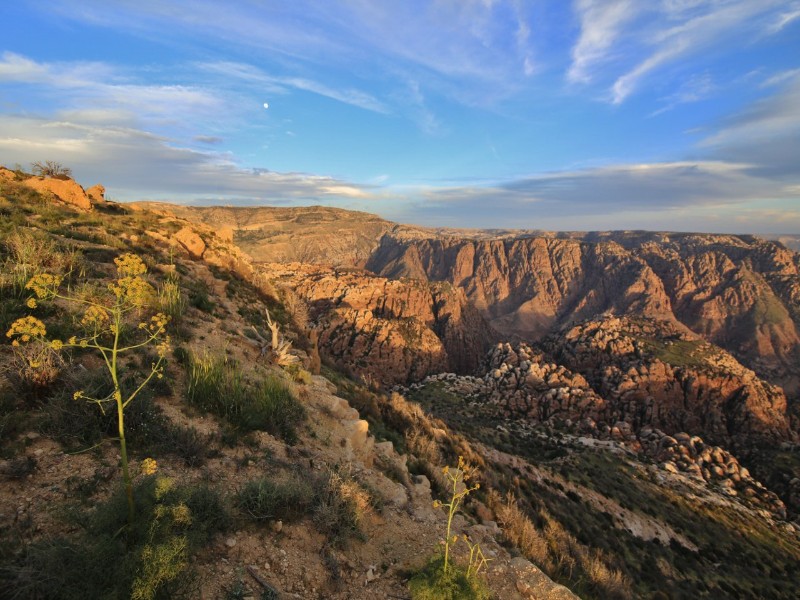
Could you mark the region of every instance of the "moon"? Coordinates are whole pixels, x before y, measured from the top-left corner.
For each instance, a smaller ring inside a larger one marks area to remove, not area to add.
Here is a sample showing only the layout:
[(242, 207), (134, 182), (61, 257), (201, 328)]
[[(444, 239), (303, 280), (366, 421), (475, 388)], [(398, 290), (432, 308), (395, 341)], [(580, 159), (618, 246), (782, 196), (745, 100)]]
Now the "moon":
[(269, 108), (269, 104), (267, 102), (263, 103), (263, 109), (267, 109)]

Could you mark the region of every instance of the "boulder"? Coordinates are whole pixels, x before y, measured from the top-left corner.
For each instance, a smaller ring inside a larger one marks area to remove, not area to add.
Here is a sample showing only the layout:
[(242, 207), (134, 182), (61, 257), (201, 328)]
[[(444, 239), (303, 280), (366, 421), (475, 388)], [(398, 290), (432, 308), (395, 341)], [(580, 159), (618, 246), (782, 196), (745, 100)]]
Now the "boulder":
[(189, 254), (194, 259), (201, 259), (206, 250), (206, 245), (202, 238), (190, 227), (186, 226), (173, 235), (173, 237), (180, 245), (184, 247)]

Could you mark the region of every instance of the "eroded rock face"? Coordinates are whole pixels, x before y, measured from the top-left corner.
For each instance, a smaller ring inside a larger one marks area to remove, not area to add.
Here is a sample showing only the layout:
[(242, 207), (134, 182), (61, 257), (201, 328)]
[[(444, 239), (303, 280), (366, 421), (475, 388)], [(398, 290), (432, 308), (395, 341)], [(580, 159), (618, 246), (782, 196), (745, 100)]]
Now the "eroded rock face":
[(468, 298), (506, 339), (537, 340), (567, 323), (596, 317), (604, 313), (651, 317), (683, 325), (708, 340), (726, 349), (761, 376), (796, 393), (800, 376), (800, 256), (779, 244), (748, 236), (703, 235), (617, 232), (606, 234), (592, 234), (483, 240), (439, 236), (422, 239), (385, 235), (366, 267), (387, 277), (410, 277), (424, 280), (447, 281), (463, 289)]
[(427, 374), (449, 370), (469, 371), (476, 368), (493, 334), (477, 312), (468, 305), (461, 292), (451, 286), (389, 280), (356, 270), (339, 270), (297, 263), (264, 265), (264, 270), (274, 279), (293, 288), (308, 304), (319, 335), (319, 346), (322, 357), (360, 377), (381, 384), (403, 383), (424, 378)]
[(89, 197), (84, 190), (78, 183), (71, 179), (48, 178), (32, 177), (25, 180), (23, 184), (40, 192), (50, 193), (59, 200), (83, 210), (91, 210), (91, 202)]
[(800, 285), (798, 255), (774, 243), (750, 238), (744, 240), (734, 236), (687, 236), (680, 239), (661, 243), (645, 243), (635, 249), (653, 268), (665, 284), (678, 317), (695, 332), (732, 352), (764, 376), (781, 383), (791, 390), (797, 389), (797, 365), (800, 360), (800, 337), (798, 333), (798, 318), (800, 314)]
[(475, 241), (450, 238), (404, 241), (386, 236), (366, 267), (388, 277), (409, 277), (425, 280), (448, 281), (464, 290), (471, 302), (489, 319), (492, 326), (507, 337), (539, 338), (564, 320), (588, 318), (604, 311), (626, 312), (671, 318), (670, 301), (660, 281), (646, 264), (616, 244), (592, 244), (579, 241), (541, 238)]

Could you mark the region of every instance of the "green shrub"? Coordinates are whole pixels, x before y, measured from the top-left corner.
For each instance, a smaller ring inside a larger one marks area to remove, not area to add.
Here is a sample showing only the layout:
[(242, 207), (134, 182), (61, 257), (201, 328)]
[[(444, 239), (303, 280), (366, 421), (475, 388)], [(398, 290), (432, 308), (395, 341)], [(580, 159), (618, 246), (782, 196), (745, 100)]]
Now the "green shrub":
[(202, 312), (210, 314), (214, 311), (216, 304), (210, 299), (208, 286), (203, 282), (198, 280), (191, 283), (189, 290), (189, 304)]
[(179, 281), (178, 275), (174, 273), (169, 273), (162, 285), (158, 289), (158, 307), (160, 311), (169, 316), (173, 323), (177, 324), (184, 314), (187, 307), (187, 301), (182, 292)]
[(108, 500), (91, 509), (73, 514), (74, 522), (82, 529), (78, 534), (47, 539), (30, 544), (0, 566), (0, 596), (11, 598), (52, 598), (82, 600), (89, 598), (133, 598), (144, 600), (160, 598), (197, 597), (189, 562), (190, 554), (206, 544), (214, 534), (227, 528), (230, 519), (220, 497), (206, 486), (180, 487), (167, 478), (150, 476), (140, 481), (135, 488), (139, 517), (133, 526), (127, 527), (127, 496), (121, 489)]
[(476, 577), (468, 577), (466, 571), (457, 566), (450, 565), (446, 575), (444, 569), (444, 556), (437, 556), (409, 581), (409, 589), (413, 600), (487, 600), (491, 597), (484, 583)]
[(279, 435), (288, 442), (292, 443), (296, 442), (296, 426), (306, 418), (306, 411), (283, 380), (271, 374), (262, 380), (252, 389), (249, 404), (242, 412), (238, 423), (244, 430), (262, 430)]
[(315, 502), (315, 491), (309, 483), (298, 477), (292, 477), (282, 480), (274, 480), (265, 478), (248, 482), (238, 494), (236, 500), (238, 508), (252, 518), (258, 520), (264, 520), (269, 519), (290, 521), (301, 517), (310, 512)]

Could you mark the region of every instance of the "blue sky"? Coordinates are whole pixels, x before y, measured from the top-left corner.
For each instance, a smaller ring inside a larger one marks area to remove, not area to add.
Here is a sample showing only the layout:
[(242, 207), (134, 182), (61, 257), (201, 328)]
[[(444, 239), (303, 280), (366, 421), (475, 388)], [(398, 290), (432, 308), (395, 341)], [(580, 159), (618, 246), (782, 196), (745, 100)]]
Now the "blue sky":
[(34, 160), (57, 160), (69, 166), (82, 184), (104, 183), (109, 196), (122, 201), (143, 199), (202, 204), (265, 205), (323, 204), (370, 211), (394, 220), (425, 225), (559, 229), (643, 229), (800, 234), (800, 0), (345, 0), (229, 0), (20, 0), (0, 5), (0, 164), (26, 166)]

